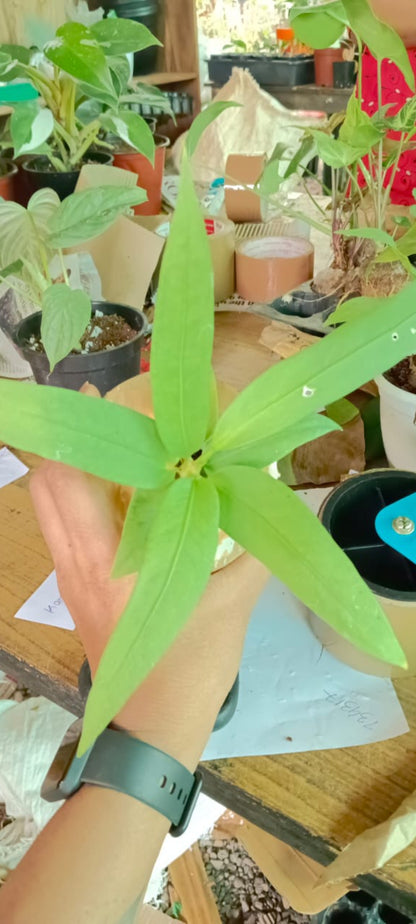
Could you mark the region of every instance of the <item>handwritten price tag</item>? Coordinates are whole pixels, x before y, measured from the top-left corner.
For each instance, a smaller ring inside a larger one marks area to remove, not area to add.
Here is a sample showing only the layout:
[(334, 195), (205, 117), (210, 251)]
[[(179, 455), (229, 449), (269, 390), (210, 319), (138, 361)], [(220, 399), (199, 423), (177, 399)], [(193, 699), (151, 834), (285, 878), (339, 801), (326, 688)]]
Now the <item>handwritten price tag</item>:
[(55, 571), (49, 576), (24, 604), (15, 615), (15, 618), (27, 621), (69, 630), (73, 630), (75, 625), (69, 612), (59, 593)]

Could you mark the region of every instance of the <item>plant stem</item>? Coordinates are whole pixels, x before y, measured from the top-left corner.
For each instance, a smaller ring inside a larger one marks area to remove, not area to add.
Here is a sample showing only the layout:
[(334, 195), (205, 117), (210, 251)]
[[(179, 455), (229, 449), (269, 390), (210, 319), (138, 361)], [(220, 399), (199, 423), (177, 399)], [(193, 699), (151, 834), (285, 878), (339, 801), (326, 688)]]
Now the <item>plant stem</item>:
[(66, 285), (70, 286), (70, 283), (67, 271), (65, 265), (63, 253), (61, 248), (58, 248), (58, 253), (64, 279)]
[(406, 133), (402, 132), (401, 135), (398, 148), (396, 161), (393, 167), (391, 177), (386, 189), (384, 197), (383, 207), (384, 213), (388, 205), (393, 184), (397, 173), (405, 139)]
[(85, 153), (95, 140), (100, 129), (100, 122), (96, 120), (86, 127), (88, 130), (88, 134), (81, 132), (79, 137), (80, 141), (84, 134), (84, 138), (77, 150), (72, 153), (70, 159), (70, 163), (73, 165), (77, 164), (81, 159)]
[[(384, 223), (383, 194), (383, 141), (381, 137), (378, 146), (377, 184), (377, 227), (381, 230)], [(378, 109), (381, 113), (382, 105), (382, 61), (378, 56), (377, 61), (377, 81), (378, 103)]]

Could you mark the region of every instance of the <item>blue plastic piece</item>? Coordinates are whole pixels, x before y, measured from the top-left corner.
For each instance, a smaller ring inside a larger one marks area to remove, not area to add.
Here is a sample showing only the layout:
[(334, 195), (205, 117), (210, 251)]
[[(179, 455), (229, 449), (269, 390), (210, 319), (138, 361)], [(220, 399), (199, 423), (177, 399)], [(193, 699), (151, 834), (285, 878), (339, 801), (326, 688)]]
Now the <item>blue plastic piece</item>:
[[(416, 492), (406, 496), (400, 500), (383, 508), (377, 515), (375, 521), (375, 529), (380, 539), (397, 552), (409, 560), (416, 565)], [(397, 533), (393, 527), (393, 522), (400, 517), (405, 517), (412, 521), (415, 525), (414, 531), (410, 533)]]
[(18, 83), (5, 86), (0, 86), (0, 105), (15, 103), (36, 99), (39, 95), (36, 89), (29, 83), (26, 82), (22, 83)]

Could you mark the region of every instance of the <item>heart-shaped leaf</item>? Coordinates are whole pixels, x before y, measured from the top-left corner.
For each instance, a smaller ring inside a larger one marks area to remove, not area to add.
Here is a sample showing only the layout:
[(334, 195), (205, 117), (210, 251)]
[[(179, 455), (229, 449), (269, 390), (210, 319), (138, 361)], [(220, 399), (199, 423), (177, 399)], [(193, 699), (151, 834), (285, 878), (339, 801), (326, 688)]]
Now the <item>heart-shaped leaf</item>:
[(56, 38), (46, 45), (44, 51), (46, 57), (55, 65), (77, 80), (106, 93), (109, 101), (115, 103), (116, 97), (110, 71), (103, 50), (95, 39), (92, 30), (78, 22), (67, 22), (56, 31)]
[(126, 187), (107, 186), (88, 189), (72, 194), (62, 201), (50, 220), (48, 244), (55, 248), (61, 248), (70, 247), (93, 238), (104, 232), (128, 207), (144, 202), (147, 197), (145, 191), (138, 187)]
[(106, 129), (113, 132), (130, 146), (145, 156), (153, 166), (155, 153), (155, 147), (154, 138), (149, 126), (141, 116), (135, 112), (126, 109), (122, 109), (117, 112), (108, 112), (103, 115), (101, 122)]
[(110, 18), (101, 20), (90, 27), (90, 32), (94, 38), (101, 47), (105, 55), (125, 55), (132, 52), (138, 52), (149, 47), (162, 44), (143, 24), (129, 19), (119, 18)]
[(72, 349), (79, 348), (81, 338), (91, 317), (91, 301), (85, 291), (74, 289), (63, 283), (51, 285), (43, 294), (42, 303), (41, 338), (50, 364), (51, 373), (57, 363), (70, 353)]
[(393, 61), (402, 73), (410, 88), (415, 92), (415, 78), (406, 48), (398, 33), (390, 26), (378, 19), (367, 0), (343, 0), (343, 5), (347, 14), (350, 27), (360, 38), (363, 44), (367, 45), (373, 56), (380, 60), (387, 59)]
[(2, 380), (0, 384), (0, 440), (18, 449), (29, 451), (46, 458), (64, 463), (120, 484), (147, 489), (159, 488), (172, 482), (173, 475), (166, 467), (169, 460), (158, 436), (154, 421), (144, 415), (112, 403), (67, 389), (34, 385), (21, 382)]
[(295, 3), (290, 11), (290, 20), (295, 32), (296, 37), (302, 42), (315, 49), (324, 49), (329, 47), (341, 38), (347, 24), (347, 17), (345, 9), (341, 0), (334, 0), (311, 7), (306, 0)]
[(148, 538), (143, 566), (130, 600), (108, 643), (100, 662), (86, 706), (82, 735), (78, 753), (83, 753), (120, 710), (169, 647), (190, 616), (207, 584), (214, 561), (218, 537), (219, 506), (217, 493), (211, 479), (178, 479), (166, 492)]
[(241, 466), (233, 466), (218, 473), (214, 479), (219, 492), (221, 508), (220, 517), (221, 527), (241, 545), (264, 563), (307, 606), (349, 641), (374, 657), (405, 667), (406, 660), (389, 622), (376, 597), (364, 582), (349, 559), (337, 545), (316, 517), (296, 495), (280, 481), (276, 481), (264, 472)]

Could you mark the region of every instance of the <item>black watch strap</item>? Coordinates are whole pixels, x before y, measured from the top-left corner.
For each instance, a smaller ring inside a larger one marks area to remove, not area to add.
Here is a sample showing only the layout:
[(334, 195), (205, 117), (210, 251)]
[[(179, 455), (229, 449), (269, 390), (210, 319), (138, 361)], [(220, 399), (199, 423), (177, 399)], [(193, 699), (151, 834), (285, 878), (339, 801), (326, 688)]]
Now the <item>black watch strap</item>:
[(85, 783), (115, 790), (127, 794), (148, 805), (171, 820), (170, 834), (177, 837), (186, 829), (202, 786), (202, 775), (197, 771), (194, 775), (172, 757), (152, 746), (116, 729), (107, 728), (97, 739), (92, 747), (81, 757), (73, 756), (64, 776), (53, 790), (43, 790), (42, 795), (50, 801), (69, 797)]

